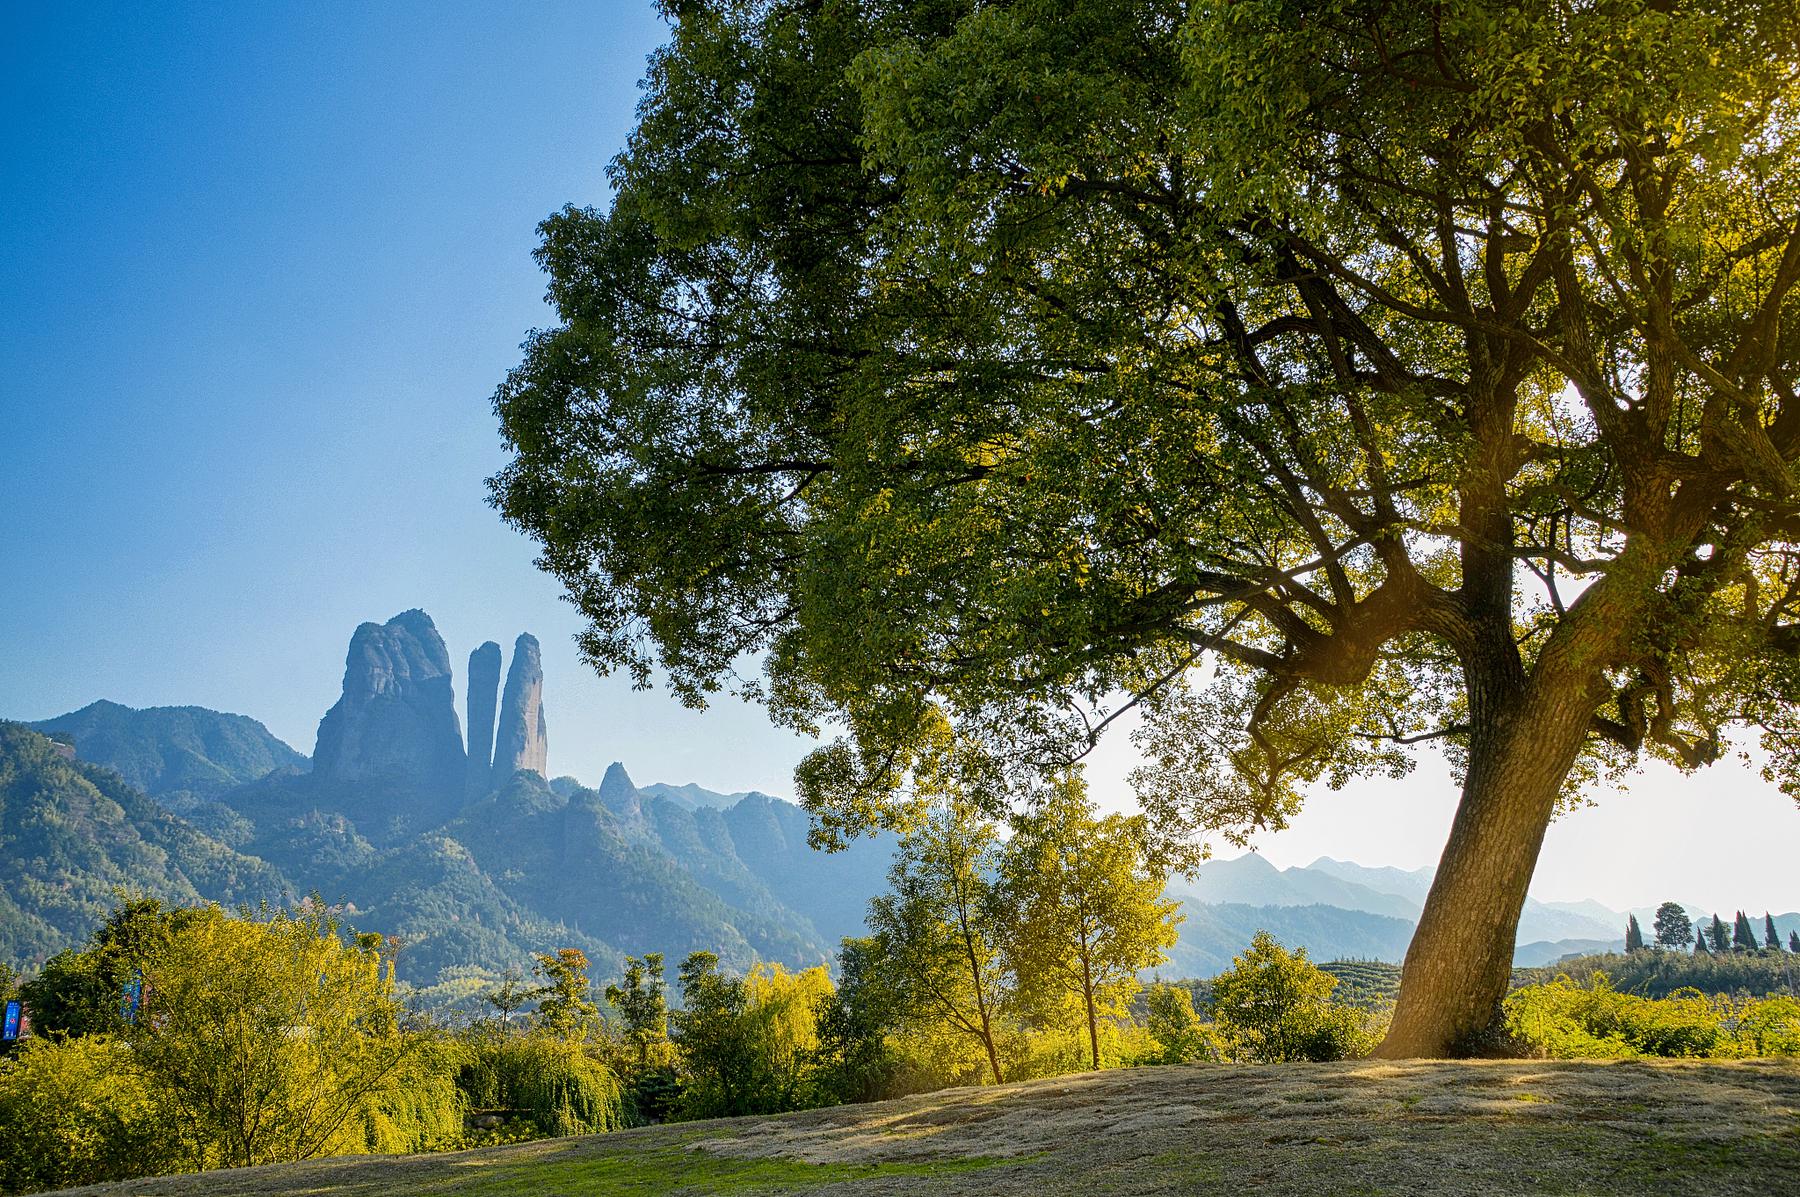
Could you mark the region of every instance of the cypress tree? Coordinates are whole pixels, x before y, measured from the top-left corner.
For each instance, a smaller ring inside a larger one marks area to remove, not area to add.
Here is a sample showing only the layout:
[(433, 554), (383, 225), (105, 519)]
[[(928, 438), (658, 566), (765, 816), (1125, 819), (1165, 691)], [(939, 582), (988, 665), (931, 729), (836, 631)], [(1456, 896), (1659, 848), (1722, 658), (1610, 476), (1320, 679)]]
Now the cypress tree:
[(1701, 928), (1696, 931), (1696, 938), (1693, 953), (1695, 955), (1709, 954), (1707, 943), (1707, 938), (1705, 928)]
[(1771, 950), (1780, 951), (1781, 947), (1780, 938), (1771, 913), (1765, 911), (1765, 924), (1764, 947)]
[(1788, 951), (1796, 953), (1800, 953), (1800, 931), (1790, 931), (1788, 946)]
[(1625, 950), (1627, 954), (1637, 953), (1645, 950), (1645, 945), (1639, 924), (1634, 914), (1628, 916), (1628, 920), (1625, 937)]
[(1732, 937), (1732, 951), (1754, 952), (1757, 946), (1756, 938), (1746, 915), (1741, 910), (1736, 913)]
[(1730, 947), (1730, 934), (1726, 926), (1715, 913), (1712, 918), (1708, 931), (1709, 947), (1711, 951), (1722, 954), (1728, 952)]

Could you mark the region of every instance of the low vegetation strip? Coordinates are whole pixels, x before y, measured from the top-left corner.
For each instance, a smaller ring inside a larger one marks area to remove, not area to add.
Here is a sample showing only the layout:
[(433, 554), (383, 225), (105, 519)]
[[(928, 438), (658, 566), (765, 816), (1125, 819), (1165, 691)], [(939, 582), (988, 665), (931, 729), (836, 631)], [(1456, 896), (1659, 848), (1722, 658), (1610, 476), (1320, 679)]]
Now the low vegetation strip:
[(729, 1119), (403, 1159), (362, 1157), (121, 1183), (74, 1191), (111, 1197), (130, 1195), (374, 1197), (403, 1193), (485, 1197), (557, 1193), (589, 1195), (780, 1193), (1006, 1197), (1012, 1194), (1313, 1194), (1657, 1194), (1662, 1197), (1800, 1193), (1800, 1065), (1773, 1061), (1631, 1061), (1611, 1063), (1506, 1061), (1190, 1066), (1101, 1072), (763, 1118)]

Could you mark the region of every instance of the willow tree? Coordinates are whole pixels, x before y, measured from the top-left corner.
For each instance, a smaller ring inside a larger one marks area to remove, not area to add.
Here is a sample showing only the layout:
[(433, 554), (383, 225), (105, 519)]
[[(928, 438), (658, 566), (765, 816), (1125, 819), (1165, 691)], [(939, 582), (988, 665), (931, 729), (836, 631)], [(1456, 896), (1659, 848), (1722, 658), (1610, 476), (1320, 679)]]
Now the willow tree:
[(758, 695), (787, 726), (844, 729), (796, 778), (827, 839), (887, 818), (918, 742), (940, 717), (1021, 772), (1073, 760), (1129, 704), (1143, 715), (1140, 799), (1169, 834), (1281, 827), (1312, 783), (1407, 767), (1406, 744), (1437, 741), (1460, 772), (1461, 803), (1406, 963), (1387, 1055), (1441, 1054), (1472, 1046), (1504, 994), (1517, 921), (1548, 821), (1598, 775), (1652, 754), (1694, 770), (1721, 756), (1733, 720), (1763, 727), (1776, 774), (1795, 776), (1796, 688), (1800, 309), (1799, 10), (1776, 0), (1432, 3), (943, 2), (670, 4), (672, 39), (652, 60), (637, 131), (614, 164), (611, 208), (563, 210), (541, 229), (557, 326), (536, 334), (495, 400), (513, 456), (493, 492), (588, 618), (586, 656), (647, 682), (657, 667), (688, 702), (727, 686)]

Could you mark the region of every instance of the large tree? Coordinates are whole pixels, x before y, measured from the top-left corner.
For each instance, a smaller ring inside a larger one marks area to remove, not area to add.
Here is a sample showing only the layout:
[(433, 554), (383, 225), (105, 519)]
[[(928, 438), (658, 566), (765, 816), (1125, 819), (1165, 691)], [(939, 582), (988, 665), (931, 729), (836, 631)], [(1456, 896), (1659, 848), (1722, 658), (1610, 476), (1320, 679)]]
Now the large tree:
[(1670, 901), (1660, 905), (1656, 913), (1654, 923), (1656, 942), (1659, 947), (1672, 950), (1685, 948), (1694, 929), (1691, 921), (1684, 908), (1678, 903)]
[(1236, 840), (1289, 819), (1309, 783), (1407, 767), (1404, 744), (1436, 740), (1461, 773), (1462, 798), (1411, 948), (1385, 1055), (1437, 1055), (1474, 1047), (1505, 994), (1517, 922), (1548, 821), (1592, 779), (1649, 753), (1694, 770), (1721, 756), (1733, 720), (1762, 726), (1776, 773), (1791, 784), (1800, 745), (1793, 704), (1800, 629), (1800, 396), (1800, 144), (1800, 10), (1779, 0), (1445, 4), (951, 0), (933, 4), (671, 3), (672, 41), (653, 58), (637, 131), (614, 165), (611, 209), (565, 209), (542, 226), (557, 326), (536, 334), (495, 400), (514, 459), (494, 481), (495, 497), (591, 622), (581, 644), (596, 666), (665, 676), (691, 702), (727, 685), (759, 695), (786, 726), (845, 729), (797, 775), (826, 839), (885, 819), (918, 745), (942, 715), (1021, 773), (1066, 765), (1128, 704), (1145, 714), (1140, 798), (1165, 833), (1218, 829)]

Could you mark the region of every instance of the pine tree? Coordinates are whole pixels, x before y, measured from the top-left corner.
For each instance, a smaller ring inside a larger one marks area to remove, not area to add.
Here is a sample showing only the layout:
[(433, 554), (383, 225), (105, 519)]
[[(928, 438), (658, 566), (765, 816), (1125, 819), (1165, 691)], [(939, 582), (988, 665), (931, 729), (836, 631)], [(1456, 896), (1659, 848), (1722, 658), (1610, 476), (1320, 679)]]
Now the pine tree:
[(1771, 913), (1765, 911), (1765, 924), (1764, 947), (1771, 950), (1780, 951), (1781, 947), (1781, 941)]
[(1685, 910), (1679, 903), (1668, 901), (1659, 907), (1654, 920), (1657, 946), (1673, 950), (1686, 946), (1689, 936), (1694, 932), (1694, 927)]
[(1730, 948), (1730, 932), (1716, 913), (1712, 918), (1708, 931), (1709, 947), (1712, 952), (1722, 954), (1728, 952)]
[(1756, 938), (1746, 915), (1741, 910), (1736, 913), (1732, 937), (1732, 951), (1753, 952), (1757, 949)]
[(1707, 937), (1705, 929), (1701, 928), (1696, 931), (1695, 943), (1693, 953), (1695, 955), (1709, 954), (1707, 943)]
[(1625, 950), (1627, 954), (1644, 951), (1646, 946), (1642, 934), (1640, 926), (1634, 914), (1628, 916), (1628, 920), (1625, 937)]
[(1796, 953), (1800, 953), (1800, 931), (1790, 931), (1788, 946), (1788, 951)]

